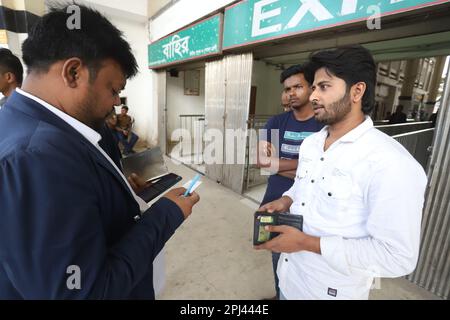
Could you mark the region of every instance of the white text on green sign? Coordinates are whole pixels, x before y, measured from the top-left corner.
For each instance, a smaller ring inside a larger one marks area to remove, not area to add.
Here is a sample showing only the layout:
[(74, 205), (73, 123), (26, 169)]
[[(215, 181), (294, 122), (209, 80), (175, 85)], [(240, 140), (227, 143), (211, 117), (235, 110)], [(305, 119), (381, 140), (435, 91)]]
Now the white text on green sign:
[(283, 36), (310, 31), (319, 28), (323, 28), (346, 24), (352, 22), (366, 19), (375, 14), (386, 15), (398, 12), (414, 10), (423, 7), (449, 2), (448, 0), (347, 0), (247, 0), (239, 3), (227, 9), (225, 13), (224, 48), (226, 48)]

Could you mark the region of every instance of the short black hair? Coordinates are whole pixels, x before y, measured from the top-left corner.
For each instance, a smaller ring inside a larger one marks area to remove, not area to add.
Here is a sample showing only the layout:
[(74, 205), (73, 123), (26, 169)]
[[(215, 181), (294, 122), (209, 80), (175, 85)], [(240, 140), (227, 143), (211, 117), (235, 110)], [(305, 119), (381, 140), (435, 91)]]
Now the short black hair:
[(125, 105), (124, 105), (120, 108), (122, 109), (126, 109), (128, 112), (129, 108), (129, 107)]
[(366, 90), (362, 100), (362, 110), (364, 114), (370, 114), (374, 107), (375, 101), (375, 90), (377, 75), (377, 69), (373, 57), (369, 51), (360, 45), (351, 45), (329, 50), (321, 51), (312, 55), (311, 60), (314, 73), (319, 69), (324, 68), (333, 75), (344, 80), (347, 86), (347, 90), (356, 83), (363, 82), (366, 84)]
[(8, 72), (13, 73), (15, 77), (17, 82), (21, 87), (23, 80), (23, 72), (24, 72), (22, 64), (19, 58), (12, 53), (9, 49), (4, 48), (0, 48), (0, 73), (4, 74)]
[(126, 78), (130, 78), (137, 74), (138, 68), (136, 60), (132, 53), (130, 45), (123, 37), (123, 33), (119, 30), (105, 17), (97, 11), (86, 6), (76, 4), (80, 11), (81, 28), (68, 28), (68, 21), (73, 14), (69, 7), (75, 4), (66, 3), (53, 5), (45, 15), (38, 19), (22, 46), (23, 59), (29, 71), (48, 72), (51, 65), (59, 61), (75, 57), (79, 58), (89, 69), (91, 78), (95, 78), (103, 60), (108, 59), (113, 59), (120, 65)]
[(304, 64), (300, 64), (292, 66), (282, 72), (280, 78), (280, 83), (282, 83), (283, 84), (285, 80), (295, 75), (299, 74), (303, 74), (306, 80), (310, 85), (313, 83), (314, 77), (310, 63), (306, 63)]

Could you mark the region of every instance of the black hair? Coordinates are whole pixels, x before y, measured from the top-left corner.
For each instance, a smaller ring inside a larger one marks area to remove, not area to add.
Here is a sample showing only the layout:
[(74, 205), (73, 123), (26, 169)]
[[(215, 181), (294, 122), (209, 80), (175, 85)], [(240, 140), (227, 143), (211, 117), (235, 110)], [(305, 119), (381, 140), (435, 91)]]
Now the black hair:
[(313, 83), (314, 77), (310, 63), (304, 63), (306, 64), (296, 65), (292, 66), (282, 72), (280, 78), (280, 83), (282, 83), (283, 84), (285, 80), (295, 75), (299, 74), (303, 74), (306, 80), (310, 85)]
[(124, 105), (120, 108), (122, 109), (126, 109), (128, 112), (129, 108), (129, 107), (125, 105)]
[(377, 74), (377, 69), (372, 55), (367, 49), (359, 45), (351, 45), (338, 48), (331, 50), (327, 50), (316, 53), (311, 57), (312, 67), (314, 74), (319, 68), (324, 68), (332, 75), (342, 79), (346, 82), (347, 90), (356, 83), (363, 82), (367, 85), (362, 101), (362, 110), (364, 114), (370, 114), (374, 107), (375, 101), (375, 90)]
[(20, 87), (22, 85), (23, 79), (23, 72), (24, 72), (22, 64), (19, 58), (14, 55), (9, 49), (4, 48), (0, 48), (0, 73), (4, 74), (5, 73), (9, 72), (13, 74), (14, 74), (16, 80)]
[(102, 60), (113, 59), (120, 65), (126, 78), (130, 78), (136, 75), (138, 70), (137, 62), (131, 51), (130, 45), (123, 37), (123, 33), (119, 30), (105, 17), (96, 10), (78, 4), (74, 5), (79, 8), (81, 25), (79, 29), (70, 27), (68, 24), (72, 15), (70, 7), (75, 4), (66, 3), (53, 5), (45, 15), (38, 19), (22, 46), (23, 56), (24, 61), (28, 68), (29, 72), (48, 72), (50, 66), (58, 61), (76, 57), (83, 61), (89, 69), (91, 79), (96, 77), (96, 73), (100, 68)]

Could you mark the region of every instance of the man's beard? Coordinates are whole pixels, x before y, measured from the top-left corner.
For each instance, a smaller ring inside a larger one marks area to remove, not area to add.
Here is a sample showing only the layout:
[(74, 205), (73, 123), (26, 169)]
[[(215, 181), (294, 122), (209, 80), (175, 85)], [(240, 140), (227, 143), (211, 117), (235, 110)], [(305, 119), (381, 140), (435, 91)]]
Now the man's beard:
[(107, 115), (102, 118), (97, 117), (95, 111), (99, 107), (97, 106), (98, 102), (97, 99), (96, 94), (93, 90), (89, 90), (88, 94), (85, 98), (81, 103), (80, 110), (83, 110), (83, 118), (84, 118), (82, 122), (91, 128), (97, 131), (101, 129), (105, 122)]
[(349, 92), (346, 92), (345, 96), (339, 100), (334, 102), (327, 107), (322, 105), (318, 105), (324, 107), (321, 114), (315, 115), (315, 119), (319, 122), (326, 125), (332, 125), (344, 119), (351, 111), (351, 105), (350, 96)]

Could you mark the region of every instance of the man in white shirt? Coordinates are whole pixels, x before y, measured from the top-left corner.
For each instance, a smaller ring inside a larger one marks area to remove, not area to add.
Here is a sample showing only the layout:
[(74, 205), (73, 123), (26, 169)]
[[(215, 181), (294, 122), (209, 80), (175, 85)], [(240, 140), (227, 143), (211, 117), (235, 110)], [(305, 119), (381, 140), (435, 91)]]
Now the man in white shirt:
[(259, 210), (271, 213), (288, 211), (292, 214), (303, 215), (304, 219), (303, 232), (289, 226), (269, 227), (268, 231), (281, 233), (278, 237), (256, 248), (282, 253), (278, 266), (281, 294), (283, 299), (367, 299), (374, 277), (399, 277), (412, 273), (418, 261), (422, 212), (427, 179), (423, 169), (404, 147), (388, 136), (374, 128), (369, 115), (373, 108), (376, 79), (376, 66), (370, 53), (359, 45), (316, 53), (311, 59), (316, 71), (310, 99), (313, 104), (316, 119), (327, 125), (323, 130), (307, 138), (300, 148), (298, 169), (294, 185), (282, 198), (264, 206)]

